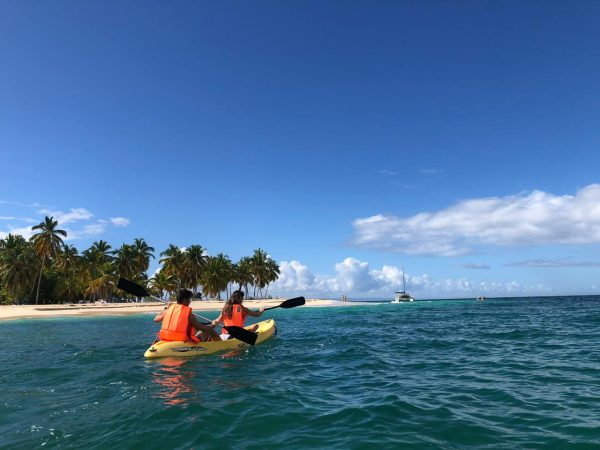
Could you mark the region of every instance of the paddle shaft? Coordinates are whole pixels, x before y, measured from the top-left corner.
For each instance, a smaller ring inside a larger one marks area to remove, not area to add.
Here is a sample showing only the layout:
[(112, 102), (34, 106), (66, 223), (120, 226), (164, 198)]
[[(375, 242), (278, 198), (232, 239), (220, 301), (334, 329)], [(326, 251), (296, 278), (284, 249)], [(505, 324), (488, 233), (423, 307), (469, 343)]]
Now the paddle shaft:
[(278, 305), (266, 308), (263, 310), (265, 311), (277, 308), (284, 308), (286, 309), (295, 307), (300, 306), (305, 304), (305, 300), (304, 297), (297, 297), (295, 298), (286, 300)]

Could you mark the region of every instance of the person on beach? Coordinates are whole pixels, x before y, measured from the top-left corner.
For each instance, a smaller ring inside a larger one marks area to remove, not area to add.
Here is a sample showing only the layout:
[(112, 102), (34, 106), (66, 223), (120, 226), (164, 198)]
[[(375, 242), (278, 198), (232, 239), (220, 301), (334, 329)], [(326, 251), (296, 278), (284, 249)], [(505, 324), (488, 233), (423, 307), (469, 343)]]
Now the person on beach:
[[(216, 325), (222, 322), (224, 326), (234, 326), (243, 327), (245, 320), (248, 315), (255, 317), (261, 316), (264, 312), (264, 308), (261, 308), (257, 311), (250, 310), (242, 305), (244, 296), (243, 290), (237, 290), (232, 293), (230, 298), (224, 306), (221, 313), (218, 318), (212, 321), (212, 325)], [(221, 337), (224, 341), (230, 337), (225, 328), (221, 330)], [(249, 330), (255, 332), (258, 328), (258, 324), (254, 324)]]
[(205, 342), (208, 340), (216, 341), (220, 341), (221, 339), (214, 329), (215, 325), (211, 324), (206, 325), (201, 323), (198, 319), (192, 312), (192, 308), (188, 307), (194, 294), (189, 290), (183, 289), (178, 292), (177, 299), (177, 303), (166, 305), (163, 311), (154, 318), (154, 322), (162, 322), (161, 329), (158, 334), (158, 339), (164, 341)]

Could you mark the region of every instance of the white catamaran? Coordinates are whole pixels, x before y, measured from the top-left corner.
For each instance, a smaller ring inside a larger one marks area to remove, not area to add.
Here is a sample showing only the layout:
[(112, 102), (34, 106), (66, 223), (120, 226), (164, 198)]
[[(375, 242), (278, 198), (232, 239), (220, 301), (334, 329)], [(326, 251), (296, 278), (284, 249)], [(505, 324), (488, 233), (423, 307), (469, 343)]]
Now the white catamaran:
[(402, 291), (399, 291), (395, 292), (395, 296), (394, 300), (391, 301), (391, 303), (399, 303), (410, 302), (414, 301), (414, 299), (410, 294), (406, 292), (405, 284), (405, 280), (404, 269), (402, 265), (402, 275), (403, 287)]

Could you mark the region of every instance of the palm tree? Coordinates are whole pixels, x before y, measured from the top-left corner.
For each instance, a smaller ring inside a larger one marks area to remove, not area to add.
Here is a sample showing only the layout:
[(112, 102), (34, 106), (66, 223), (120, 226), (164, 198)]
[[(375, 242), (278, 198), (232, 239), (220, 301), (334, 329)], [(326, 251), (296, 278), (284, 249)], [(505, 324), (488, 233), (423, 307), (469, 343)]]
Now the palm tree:
[(118, 276), (116, 273), (115, 266), (110, 262), (105, 262), (98, 267), (98, 273), (97, 277), (93, 279), (89, 285), (87, 290), (89, 294), (95, 294), (97, 291), (100, 295), (100, 298), (108, 298), (118, 280)]
[[(85, 264), (87, 267), (87, 280), (90, 284), (97, 276), (100, 265), (113, 261), (110, 249), (113, 248), (105, 241), (101, 240), (93, 243), (91, 247), (82, 253)], [(96, 298), (96, 293), (92, 289), (91, 293), (95, 301)], [(89, 288), (87, 292), (91, 292)]]
[(177, 288), (177, 282), (176, 278), (172, 275), (167, 274), (162, 270), (154, 275), (150, 280), (150, 286), (153, 291), (160, 296), (161, 300), (163, 297), (163, 292), (174, 292)]
[(134, 240), (133, 249), (135, 256), (136, 265), (136, 269), (137, 273), (144, 273), (148, 270), (149, 266), (150, 258), (155, 258), (153, 253), (155, 249), (149, 246), (143, 238), (138, 238)]
[(273, 260), (269, 258), (266, 265), (266, 283), (265, 298), (267, 295), (269, 284), (275, 281), (279, 278), (280, 270), (279, 265)]
[(138, 269), (138, 256), (133, 245), (123, 244), (120, 248), (112, 252), (115, 256), (115, 260), (114, 262), (116, 269), (118, 275), (123, 278), (139, 281), (137, 269)]
[(112, 258), (110, 249), (113, 248), (105, 241), (101, 240), (99, 241), (95, 241), (92, 245), (89, 250), (93, 256), (96, 261), (100, 264), (110, 261)]
[(35, 253), (31, 243), (27, 242), (22, 236), (9, 234), (4, 240), (0, 240), (0, 282), (9, 299), (17, 300), (27, 293), (28, 288), (35, 280), (37, 262)]
[(32, 235), (31, 239), (35, 250), (38, 256), (42, 258), (39, 275), (36, 296), (35, 304), (38, 304), (40, 284), (43, 270), (46, 259), (51, 259), (56, 255), (63, 244), (62, 237), (67, 237), (67, 232), (61, 229), (57, 229), (58, 223), (51, 217), (46, 216), (44, 221), (35, 226), (32, 227), (32, 230), (39, 230), (38, 232)]
[(56, 259), (55, 264), (57, 269), (63, 273), (63, 275), (66, 275), (77, 267), (79, 263), (81, 258), (78, 254), (78, 250), (72, 245), (63, 245), (61, 251), (56, 255)]
[(208, 257), (205, 268), (202, 274), (201, 281), (205, 295), (216, 297), (220, 300), (220, 293), (226, 289), (230, 281), (232, 272), (232, 266), (231, 262), (227, 256), (223, 254), (220, 254), (215, 257)]
[(233, 271), (234, 271), (233, 281), (239, 284), (238, 289), (243, 289), (247, 298), (248, 295), (248, 285), (253, 283), (254, 278), (253, 278), (251, 258), (247, 257), (242, 257), (238, 263), (234, 265)]
[(194, 294), (196, 294), (198, 286), (200, 283), (201, 276), (207, 261), (207, 256), (206, 251), (201, 245), (192, 245), (187, 248), (184, 254), (184, 262), (186, 275), (185, 278), (191, 287)]
[(79, 268), (71, 271), (68, 276), (63, 276), (58, 278), (54, 291), (55, 297), (58, 299), (65, 300), (69, 302), (75, 301), (85, 290), (86, 283), (84, 282), (82, 277), (79, 276)]
[[(259, 248), (255, 250), (253, 255), (250, 259), (250, 263), (253, 275), (255, 288), (255, 295), (257, 288), (262, 298), (262, 291), (266, 286), (268, 292), (268, 285), (272, 282), (278, 279), (280, 271), (279, 267), (275, 261), (271, 259), (265, 251)], [(266, 290), (265, 295), (266, 297)]]
[(158, 261), (162, 266), (161, 271), (165, 271), (166, 274), (171, 275), (177, 280), (177, 289), (180, 288), (185, 278), (185, 259), (183, 251), (177, 245), (170, 244), (168, 248), (160, 254), (163, 258)]
[(60, 252), (56, 256), (55, 263), (55, 267), (60, 273), (55, 286), (54, 293), (56, 299), (65, 299), (69, 301), (75, 300), (84, 290), (83, 278), (79, 272), (85, 271), (82, 257), (78, 255), (78, 250), (73, 245), (64, 245)]
[(263, 250), (259, 248), (255, 250), (251, 260), (252, 271), (254, 280), (254, 296), (256, 296), (256, 290), (258, 289), (262, 297), (262, 289), (266, 286), (267, 282), (267, 262), (269, 259), (267, 253)]

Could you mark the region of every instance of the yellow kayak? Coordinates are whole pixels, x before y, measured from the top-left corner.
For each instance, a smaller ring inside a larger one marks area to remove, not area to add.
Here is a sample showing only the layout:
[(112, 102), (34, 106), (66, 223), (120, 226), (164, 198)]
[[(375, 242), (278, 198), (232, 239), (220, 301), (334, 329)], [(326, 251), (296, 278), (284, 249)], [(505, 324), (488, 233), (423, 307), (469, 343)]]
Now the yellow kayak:
[[(208, 355), (220, 352), (229, 351), (246, 348), (250, 345), (237, 339), (228, 339), (228, 340), (217, 342), (212, 341), (195, 343), (178, 341), (159, 341), (151, 345), (144, 354), (144, 358), (157, 358), (174, 356), (189, 357), (201, 355)], [(277, 331), (275, 322), (272, 318), (258, 323), (259, 326), (257, 330), (258, 336), (255, 344), (259, 344), (273, 337)]]

